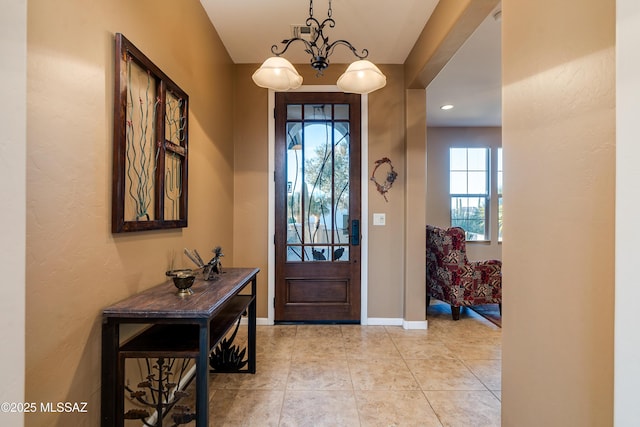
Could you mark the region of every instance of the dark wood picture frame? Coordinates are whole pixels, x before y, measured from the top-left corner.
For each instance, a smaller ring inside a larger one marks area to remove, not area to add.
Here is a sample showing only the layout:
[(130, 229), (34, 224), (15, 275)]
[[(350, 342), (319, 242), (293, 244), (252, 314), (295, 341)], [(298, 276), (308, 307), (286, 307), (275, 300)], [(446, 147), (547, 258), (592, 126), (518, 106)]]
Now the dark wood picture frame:
[(188, 116), (189, 102), (188, 95), (126, 38), (118, 32), (115, 39), (114, 129), (112, 195), (112, 233), (187, 227), (188, 187)]

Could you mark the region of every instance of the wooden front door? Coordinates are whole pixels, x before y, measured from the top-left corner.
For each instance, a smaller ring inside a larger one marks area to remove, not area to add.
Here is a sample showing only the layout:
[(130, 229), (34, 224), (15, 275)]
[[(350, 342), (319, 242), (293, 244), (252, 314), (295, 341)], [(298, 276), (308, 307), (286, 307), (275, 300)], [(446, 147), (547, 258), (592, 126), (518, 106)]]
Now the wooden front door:
[(275, 322), (300, 321), (360, 322), (360, 216), (361, 212), (360, 95), (337, 93), (295, 93), (276, 93), (275, 194), (275, 251), (276, 255)]

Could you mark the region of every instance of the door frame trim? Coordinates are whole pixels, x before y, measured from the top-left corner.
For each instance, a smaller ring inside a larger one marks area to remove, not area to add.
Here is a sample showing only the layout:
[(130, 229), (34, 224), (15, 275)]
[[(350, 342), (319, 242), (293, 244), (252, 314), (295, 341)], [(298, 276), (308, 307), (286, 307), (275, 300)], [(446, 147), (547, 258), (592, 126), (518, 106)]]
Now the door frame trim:
[[(367, 243), (368, 231), (368, 152), (368, 95), (364, 93), (361, 97), (361, 196), (361, 260), (360, 264), (361, 274), (361, 284), (360, 319), (361, 325), (367, 325), (368, 313), (367, 309), (368, 293), (368, 247)], [(274, 241), (275, 231), (275, 121), (274, 113), (275, 105), (275, 92), (269, 88), (268, 93), (268, 175), (269, 179), (268, 192), (268, 304), (268, 313), (267, 324), (273, 325), (275, 316), (274, 304), (275, 298), (275, 245)], [(298, 92), (341, 92), (336, 85), (304, 85), (293, 91)]]

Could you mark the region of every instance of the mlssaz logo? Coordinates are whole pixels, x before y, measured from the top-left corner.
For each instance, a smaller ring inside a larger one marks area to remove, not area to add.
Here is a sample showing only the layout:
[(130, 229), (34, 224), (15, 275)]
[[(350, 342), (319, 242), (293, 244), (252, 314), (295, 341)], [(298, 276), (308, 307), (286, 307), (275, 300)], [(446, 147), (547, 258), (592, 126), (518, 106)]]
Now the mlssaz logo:
[(87, 402), (41, 402), (40, 407), (41, 405), (40, 412), (50, 412), (73, 413), (87, 413)]

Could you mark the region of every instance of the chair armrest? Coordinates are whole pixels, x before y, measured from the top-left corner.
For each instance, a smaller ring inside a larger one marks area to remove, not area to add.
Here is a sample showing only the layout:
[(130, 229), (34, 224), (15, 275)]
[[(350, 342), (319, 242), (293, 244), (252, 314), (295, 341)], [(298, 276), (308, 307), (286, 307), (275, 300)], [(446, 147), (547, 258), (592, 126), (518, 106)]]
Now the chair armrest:
[(502, 288), (502, 276), (501, 272), (502, 262), (498, 260), (487, 260), (489, 261), (470, 262), (470, 264), (474, 270), (474, 289), (484, 288), (484, 293), (486, 296), (491, 295), (493, 299), (501, 300)]

